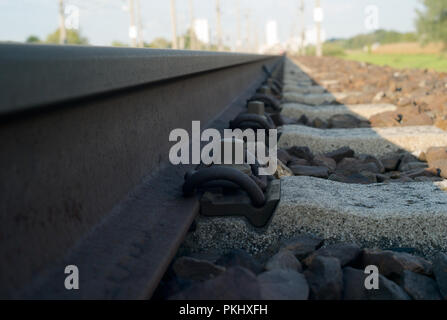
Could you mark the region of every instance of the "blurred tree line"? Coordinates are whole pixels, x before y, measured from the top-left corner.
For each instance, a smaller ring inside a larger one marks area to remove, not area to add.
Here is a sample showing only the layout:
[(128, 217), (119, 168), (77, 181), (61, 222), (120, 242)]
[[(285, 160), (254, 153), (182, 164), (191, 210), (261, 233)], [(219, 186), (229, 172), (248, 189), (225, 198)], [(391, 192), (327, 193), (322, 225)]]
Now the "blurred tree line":
[(380, 29), (372, 33), (366, 34), (361, 34), (345, 40), (340, 40), (339, 42), (342, 47), (346, 49), (360, 49), (366, 46), (376, 43), (384, 44), (404, 42), (414, 42), (418, 40), (416, 33), (412, 33), (410, 32), (406, 33), (402, 33), (394, 31), (389, 31)]
[[(408, 42), (420, 42), (424, 45), (430, 42), (442, 42), (444, 45), (444, 50), (447, 50), (447, 0), (420, 0), (424, 6), (424, 10), (417, 10), (417, 18), (415, 22), (416, 32), (412, 32), (402, 33), (394, 31), (389, 31), (381, 29), (371, 33), (357, 35), (348, 39), (331, 39), (324, 43), (323, 48), (323, 54), (331, 56), (345, 56), (345, 50), (355, 50), (367, 48), (371, 49), (371, 46), (377, 43), (381, 45), (386, 44)], [(306, 50), (306, 55), (315, 55), (315, 49), (313, 46), (309, 46)]]
[[(217, 45), (208, 44), (204, 43), (198, 39), (194, 34), (191, 40), (191, 33), (189, 28), (183, 35), (179, 36), (177, 41), (179, 44), (181, 49), (192, 50), (192, 49), (197, 50), (202, 50), (217, 51)], [(159, 37), (148, 43), (145, 42), (144, 45), (145, 48), (163, 49), (168, 49), (172, 48), (172, 42), (162, 37)], [(113, 41), (111, 46), (124, 47), (128, 47), (129, 44), (118, 41)], [(230, 51), (230, 47), (224, 47), (224, 50)]]
[[(58, 44), (59, 42), (59, 27), (57, 30), (47, 36), (45, 40), (42, 40), (38, 37), (34, 35), (30, 35), (26, 40), (25, 42), (28, 43), (37, 43)], [(66, 30), (66, 34), (67, 44), (82, 45), (87, 45), (88, 43), (88, 39), (82, 36), (79, 31), (75, 30)]]
[[(191, 38), (191, 34), (188, 28), (184, 35), (178, 37), (178, 42), (181, 48), (185, 49), (204, 50), (217, 51), (217, 46), (204, 43), (200, 41), (197, 37)], [(30, 35), (26, 40), (26, 43), (36, 43), (59, 44), (59, 28), (57, 30), (50, 34), (43, 40), (34, 35)], [(67, 44), (76, 45), (88, 45), (88, 39), (82, 36), (80, 32), (76, 30), (66, 30)], [(162, 37), (159, 37), (148, 43), (145, 41), (144, 46), (145, 48), (168, 49), (172, 48), (172, 42)], [(117, 47), (128, 47), (130, 44), (119, 41), (113, 41), (110, 45)], [(224, 47), (224, 49), (229, 51), (230, 47)]]
[(425, 6), (425, 11), (416, 10), (418, 17), (416, 22), (416, 26), (421, 39), (423, 43), (432, 42), (443, 42), (445, 50), (447, 47), (447, 0), (421, 0)]

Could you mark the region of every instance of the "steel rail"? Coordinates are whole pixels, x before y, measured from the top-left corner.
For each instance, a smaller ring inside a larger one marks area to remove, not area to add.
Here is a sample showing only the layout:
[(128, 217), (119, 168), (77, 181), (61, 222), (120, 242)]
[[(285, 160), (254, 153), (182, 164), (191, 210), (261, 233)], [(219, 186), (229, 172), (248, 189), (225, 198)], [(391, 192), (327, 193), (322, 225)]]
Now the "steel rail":
[[(188, 165), (174, 166), (169, 164), (169, 132), (176, 128), (191, 129), (191, 120), (201, 120), (203, 130), (208, 127), (222, 129), (228, 127), (228, 122), (244, 109), (246, 101), (267, 77), (264, 67), (271, 71), (284, 61), (278, 56), (142, 49), (0, 44), (0, 191), (0, 298), (113, 299), (150, 298), (199, 209), (198, 198), (182, 198), (183, 175), (194, 167)], [(80, 290), (65, 290), (65, 265), (75, 265), (79, 268)]]

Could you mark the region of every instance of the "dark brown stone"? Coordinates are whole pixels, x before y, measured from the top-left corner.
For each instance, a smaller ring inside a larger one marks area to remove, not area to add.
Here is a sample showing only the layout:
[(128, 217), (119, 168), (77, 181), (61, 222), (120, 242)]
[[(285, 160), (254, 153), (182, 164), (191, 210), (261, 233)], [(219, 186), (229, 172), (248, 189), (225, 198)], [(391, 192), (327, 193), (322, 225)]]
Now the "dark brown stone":
[(297, 120), (298, 124), (307, 125), (309, 122), (309, 120), (306, 115), (303, 114), (298, 120), (298, 122)]
[(313, 160), (312, 163), (312, 165), (317, 166), (323, 166), (327, 168), (331, 172), (335, 171), (337, 165), (334, 159), (327, 157), (326, 157), (323, 155), (316, 155)]
[(275, 114), (270, 114), (270, 116), (272, 120), (277, 127), (285, 125), (297, 124), (300, 122), (296, 119), (290, 118), (280, 114), (281, 113), (273, 113)]
[(402, 183), (413, 182), (415, 181), (411, 178), (407, 176), (403, 175), (400, 178), (396, 179), (392, 179), (387, 181), (387, 182), (392, 183)]
[(439, 290), (435, 281), (431, 278), (427, 276), (419, 274), (406, 270), (405, 269), (401, 278), (398, 283), (413, 299), (418, 300), (440, 300), (441, 296)]
[(336, 172), (336, 173), (330, 175), (328, 179), (332, 181), (343, 182), (341, 183), (358, 184), (370, 184), (375, 183), (377, 182), (377, 178), (372, 176), (366, 176), (362, 174), (358, 173), (346, 174)]
[(327, 122), (317, 117), (313, 120), (311, 125), (316, 128), (323, 129), (327, 129), (329, 126)]
[(400, 178), (402, 174), (398, 171), (392, 171), (388, 173), (385, 174), (391, 179), (398, 179)]
[(404, 154), (403, 154), (400, 160), (399, 167), (398, 165), (398, 170), (403, 171), (399, 169), (401, 168), (400, 167), (406, 164), (413, 162), (418, 162), (418, 158), (411, 154), (406, 153)]
[(307, 160), (307, 161), (311, 162), (314, 156), (308, 147), (303, 147), (293, 146), (287, 150), (290, 155), (303, 159)]
[(365, 171), (377, 174), (378, 173), (382, 173), (383, 167), (371, 160), (366, 160), (366, 161), (354, 158), (345, 158), (337, 164), (336, 172), (339, 173), (345, 174), (345, 175), (353, 173), (361, 173)]
[(318, 256), (332, 257), (337, 258), (340, 262), (341, 266), (343, 267), (349, 264), (354, 261), (358, 258), (362, 251), (358, 245), (349, 243), (339, 243), (335, 244), (332, 244), (325, 247), (319, 249), (302, 261), (309, 266), (314, 258)]
[(280, 250), (280, 251), (270, 258), (266, 264), (265, 268), (266, 270), (285, 269), (291, 270), (299, 272), (302, 272), (302, 266), (300, 262), (292, 252), (288, 250)]
[(282, 149), (278, 149), (277, 152), (277, 157), (283, 164), (287, 165), (287, 164), (292, 158), (288, 152), (286, 150)]
[[(163, 300), (175, 295), (191, 286), (196, 282), (192, 280), (183, 279), (175, 276), (166, 277), (165, 275), (159, 284), (157, 288), (152, 297), (152, 299), (157, 300)], [(171, 269), (166, 273), (173, 273)]]
[(221, 256), (215, 263), (215, 264), (223, 266), (227, 268), (239, 266), (239, 267), (243, 267), (247, 269), (256, 274), (262, 273), (263, 269), (262, 265), (255, 260), (251, 255), (244, 251), (239, 249), (234, 249), (229, 252)]
[(174, 263), (172, 267), (174, 272), (176, 276), (184, 279), (199, 280), (207, 280), (211, 278), (215, 277), (225, 272), (225, 268), (221, 266), (216, 265), (210, 262), (205, 260), (201, 260), (189, 257), (179, 257)]
[(361, 121), (356, 117), (350, 114), (338, 114), (340, 115), (335, 115), (329, 118), (328, 122), (329, 126), (329, 128), (358, 128)]
[(325, 154), (325, 156), (334, 159), (337, 163), (339, 162), (345, 158), (348, 157), (354, 157), (354, 151), (348, 147), (343, 147), (341, 148)]
[(309, 176), (321, 178), (328, 178), (329, 173), (327, 167), (306, 166), (297, 165), (291, 164), (293, 165), (289, 165), (289, 167), (295, 175), (300, 176)]
[(295, 271), (280, 269), (273, 270), (263, 273), (258, 276), (258, 281), (262, 299), (267, 300), (307, 300), (309, 295), (309, 287), (304, 275)]
[(343, 282), (343, 275), (340, 262), (337, 258), (318, 255), (312, 259), (307, 269), (304, 274), (309, 284), (310, 292), (310, 298), (317, 300), (339, 300), (342, 298)]
[(168, 299), (172, 300), (260, 300), (261, 298), (260, 288), (256, 276), (250, 271), (241, 267), (231, 267), (224, 273), (213, 279), (204, 282), (200, 282), (193, 285)]
[(357, 156), (358, 159), (364, 163), (374, 163), (379, 171), (378, 173), (384, 173), (385, 171), (385, 170), (384, 166), (380, 160), (375, 157), (371, 155), (363, 154), (361, 154)]
[(343, 281), (344, 285), (343, 296), (343, 300), (409, 300), (411, 299), (406, 292), (395, 283), (381, 275), (379, 275), (379, 289), (366, 289), (365, 284), (365, 280), (368, 275), (362, 270), (355, 269), (350, 267), (343, 268)]
[(432, 267), (431, 263), (424, 259), (404, 252), (397, 252), (385, 250), (364, 249), (361, 256), (361, 266), (364, 268), (369, 265), (374, 265), (378, 267), (380, 274), (387, 277), (394, 276), (398, 276), (402, 275), (403, 271), (407, 270), (418, 273), (428, 275), (432, 275)]
[(402, 174), (413, 179), (419, 177), (435, 177), (439, 175), (439, 174), (438, 170), (434, 169), (416, 169), (408, 171), (407, 171)]
[(414, 170), (427, 168), (428, 166), (427, 164), (423, 162), (416, 161), (414, 162), (410, 162), (399, 165), (399, 171), (404, 171), (402, 172)]
[(380, 159), (386, 171), (393, 171), (397, 170), (398, 165), (402, 156), (402, 154), (400, 153), (390, 153), (386, 155), (385, 155), (381, 158)]
[(443, 253), (438, 253), (438, 254), (433, 261), (433, 272), (442, 297), (445, 300), (447, 300), (447, 255)]
[(389, 180), (389, 177), (387, 175), (381, 174), (376, 174), (376, 178), (377, 182), (378, 182), (380, 183), (385, 182)]
[(303, 235), (301, 235), (285, 241), (284, 241), (282, 246), (282, 250), (287, 250), (291, 252), (299, 259), (303, 259), (317, 249), (320, 248), (323, 243), (323, 240), (314, 237)]
[(287, 166), (298, 165), (305, 166), (309, 166), (311, 165), (310, 162), (304, 159), (296, 158), (298, 157), (291, 156), (291, 160), (287, 163)]

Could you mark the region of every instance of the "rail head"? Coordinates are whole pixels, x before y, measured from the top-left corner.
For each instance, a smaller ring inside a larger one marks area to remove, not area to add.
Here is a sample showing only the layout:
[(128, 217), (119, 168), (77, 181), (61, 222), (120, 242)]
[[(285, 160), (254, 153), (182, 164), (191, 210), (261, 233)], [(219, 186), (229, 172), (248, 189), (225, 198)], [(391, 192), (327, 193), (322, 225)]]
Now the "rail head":
[(36, 109), (57, 103), (91, 96), (196, 74), (269, 59), (273, 56), (250, 54), (194, 51), (101, 47), (82, 46), (32, 45), (18, 44), (0, 44), (0, 86), (1, 90), (0, 99), (0, 117)]

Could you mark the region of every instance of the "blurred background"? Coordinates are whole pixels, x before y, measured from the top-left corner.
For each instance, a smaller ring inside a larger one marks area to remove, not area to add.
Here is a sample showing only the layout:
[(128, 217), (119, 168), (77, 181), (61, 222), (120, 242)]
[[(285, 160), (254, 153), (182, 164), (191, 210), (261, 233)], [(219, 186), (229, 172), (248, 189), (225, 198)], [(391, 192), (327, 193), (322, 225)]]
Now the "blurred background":
[(240, 0), (40, 0), (0, 0), (0, 41), (7, 42), (107, 46), (262, 53), (287, 53), (293, 55), (337, 56), (342, 58), (401, 68), (424, 68), (440, 71), (447, 71), (447, 0)]

